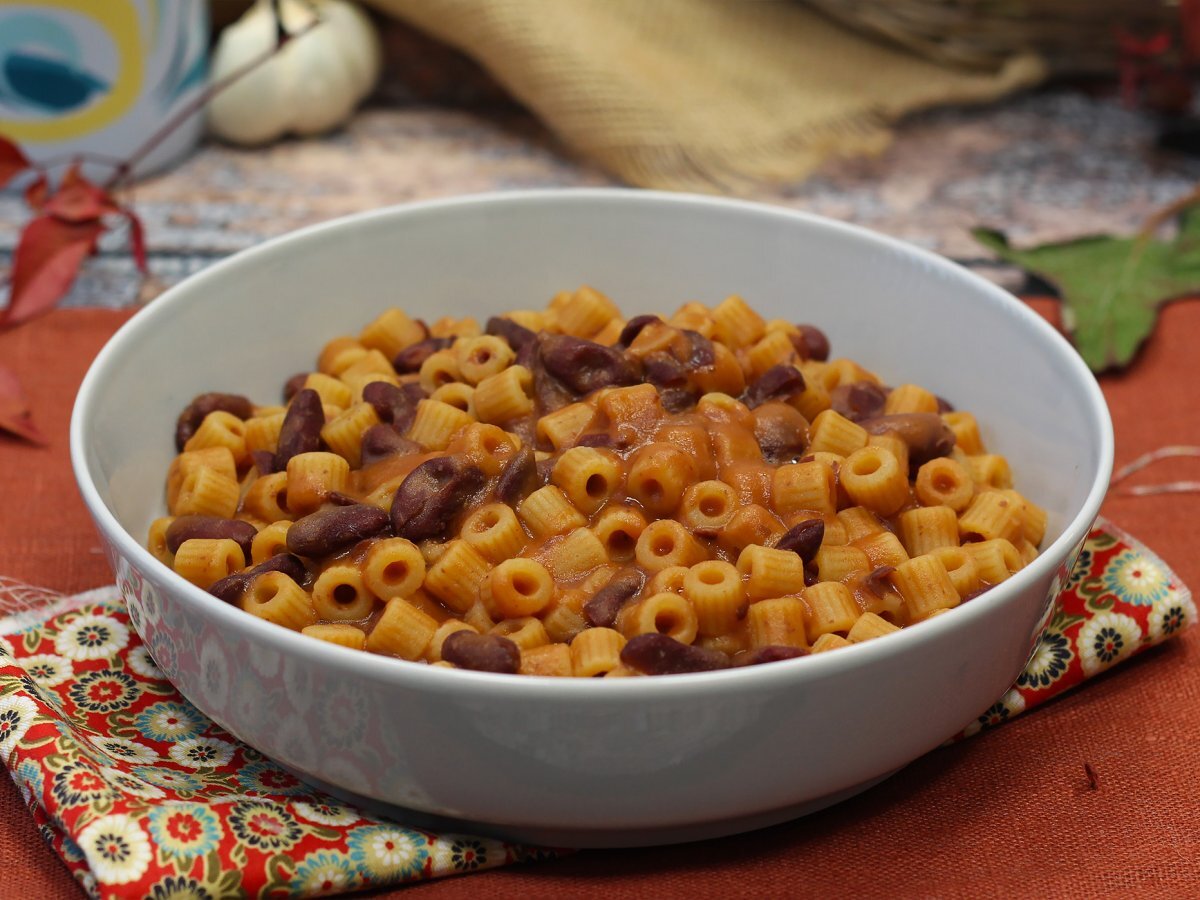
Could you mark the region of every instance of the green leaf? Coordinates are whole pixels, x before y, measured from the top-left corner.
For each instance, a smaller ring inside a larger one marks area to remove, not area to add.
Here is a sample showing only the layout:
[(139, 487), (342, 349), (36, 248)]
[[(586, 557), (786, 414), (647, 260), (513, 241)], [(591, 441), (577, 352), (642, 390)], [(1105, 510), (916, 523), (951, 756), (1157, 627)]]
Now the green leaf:
[(1160, 307), (1168, 302), (1200, 291), (1200, 212), (1194, 206), (1180, 214), (1178, 234), (1170, 241), (1148, 238), (1097, 235), (1023, 249), (1013, 248), (1003, 232), (982, 228), (972, 230), (973, 237), (1003, 259), (1033, 273), (1056, 286), (1063, 300), (1063, 325), (1087, 364), (1095, 372), (1127, 366), (1154, 327)]

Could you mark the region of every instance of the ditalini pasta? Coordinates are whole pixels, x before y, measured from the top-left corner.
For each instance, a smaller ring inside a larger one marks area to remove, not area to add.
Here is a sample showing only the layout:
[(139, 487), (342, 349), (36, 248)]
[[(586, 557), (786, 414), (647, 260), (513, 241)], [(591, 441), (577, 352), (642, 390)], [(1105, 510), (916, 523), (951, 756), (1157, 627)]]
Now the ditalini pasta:
[(829, 357), (829, 340), (814, 326), (764, 319), (736, 295), (711, 308), (689, 301), (671, 315), (627, 318), (601, 292), (585, 287), (555, 296), (544, 310), (516, 310), (487, 321), (447, 318), (428, 324), (391, 308), (354, 335), (335, 337), (317, 352), (315, 370), (288, 378), (282, 405), (256, 405), (236, 394), (201, 394), (178, 418), (175, 457), (165, 478), (168, 515), (152, 523), (147, 544), (154, 556), (190, 582), (259, 618), (341, 646), (431, 665), (540, 676), (611, 677), (689, 672), (785, 659), (873, 640), (944, 613), (1016, 573), (1036, 556), (1046, 529), (1046, 513), (1014, 489), (1008, 462), (987, 449), (979, 423), (920, 384), (889, 386), (857, 361)]

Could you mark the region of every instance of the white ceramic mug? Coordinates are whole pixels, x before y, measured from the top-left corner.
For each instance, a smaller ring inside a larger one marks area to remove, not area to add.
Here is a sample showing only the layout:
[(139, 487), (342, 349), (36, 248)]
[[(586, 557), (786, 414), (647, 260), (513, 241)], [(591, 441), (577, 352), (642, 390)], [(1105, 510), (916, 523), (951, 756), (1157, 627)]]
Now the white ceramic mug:
[[(80, 153), (126, 161), (171, 117), (195, 99), (207, 81), (208, 12), (205, 0), (43, 0), (32, 2), (0, 1), (0, 134), (16, 142), (29, 157), (40, 162), (66, 161)], [(143, 175), (176, 162), (196, 144), (203, 132), (203, 115), (194, 115), (137, 164), (136, 174)], [(112, 167), (92, 161), (84, 170), (89, 177), (102, 180), (111, 173)]]

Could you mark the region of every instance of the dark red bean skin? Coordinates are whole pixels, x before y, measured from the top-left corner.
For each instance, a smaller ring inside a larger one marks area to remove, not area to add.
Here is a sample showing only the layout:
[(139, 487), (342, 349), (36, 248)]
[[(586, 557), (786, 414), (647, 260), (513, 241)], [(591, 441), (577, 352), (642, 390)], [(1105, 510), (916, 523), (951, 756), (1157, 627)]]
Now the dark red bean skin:
[(192, 539), (232, 539), (239, 544), (247, 561), (251, 556), (251, 544), (257, 531), (250, 523), (242, 521), (211, 516), (191, 515), (176, 518), (168, 528), (165, 537), (167, 547), (172, 553), (176, 552), (184, 541)]
[(481, 671), (509, 674), (517, 674), (520, 662), (520, 650), (514, 642), (501, 636), (486, 634), (477, 634), (467, 630), (461, 630), (448, 635), (442, 643), (442, 658), (460, 668)]
[(737, 667), (762, 664), (796, 658), (807, 655), (808, 651), (800, 648), (784, 645), (770, 645), (737, 654), (733, 659), (732, 665)]
[(672, 413), (678, 413), (695, 406), (699, 400), (699, 393), (693, 390), (684, 388), (667, 388), (660, 393), (660, 401), (667, 412)]
[(398, 387), (385, 382), (370, 382), (363, 389), (363, 401), (370, 403), (382, 421), (391, 424), (400, 434), (408, 429), (414, 419), (419, 401), (428, 397), (428, 393), (418, 384), (410, 382)]
[(582, 396), (604, 387), (633, 385), (639, 381), (639, 374), (634, 364), (617, 349), (586, 340), (565, 335), (543, 335), (540, 339), (540, 359), (547, 372), (576, 396)]
[(771, 367), (756, 381), (747, 387), (741, 400), (752, 409), (770, 400), (784, 399), (805, 389), (805, 382), (802, 374), (795, 366), (781, 364)]
[(800, 522), (782, 535), (776, 544), (775, 549), (795, 552), (806, 564), (812, 562), (822, 543), (825, 529), (824, 519), (814, 518)]
[(500, 337), (507, 342), (512, 350), (519, 355), (528, 347), (532, 346), (536, 342), (537, 334), (533, 331), (509, 319), (501, 317), (490, 317), (484, 329), (487, 334)]
[(894, 433), (908, 445), (910, 466), (919, 466), (931, 459), (950, 455), (955, 445), (955, 435), (937, 413), (906, 413), (878, 416), (863, 420), (859, 424), (870, 434)]
[(804, 578), (806, 587), (811, 586), (819, 582), (819, 570), (815, 563), (807, 563), (804, 569)]
[(454, 519), (485, 485), (485, 476), (479, 468), (450, 457), (438, 457), (420, 464), (400, 484), (395, 493), (391, 509), (391, 524), (395, 535), (414, 541), (445, 537)]
[(234, 573), (213, 583), (206, 591), (227, 603), (236, 603), (240, 601), (249, 583), (248, 573)]
[(722, 652), (682, 643), (664, 634), (650, 633), (635, 636), (628, 641), (622, 649), (620, 656), (622, 663), (631, 668), (648, 675), (679, 674), (727, 668), (731, 665), (729, 658)]
[(398, 374), (409, 374), (418, 372), (425, 361), (436, 352), (449, 348), (455, 340), (452, 336), (442, 338), (428, 338), (411, 345), (398, 352), (392, 361), (393, 367)]
[(208, 588), (208, 592), (229, 603), (235, 603), (239, 601), (252, 580), (259, 575), (273, 571), (282, 572), (298, 583), (303, 583), (307, 573), (303, 563), (298, 557), (288, 553), (280, 553), (246, 571), (233, 574), (216, 582)]
[(192, 436), (209, 413), (217, 411), (228, 412), (243, 420), (253, 415), (253, 405), (249, 399), (240, 395), (220, 393), (206, 393), (198, 396), (182, 411), (176, 422), (175, 440), (177, 451), (182, 452), (187, 441)]
[(770, 401), (755, 408), (753, 412), (755, 437), (766, 461), (773, 465), (782, 465), (801, 455), (809, 442), (808, 422), (799, 412), (789, 405), (780, 401)]
[(895, 567), (888, 565), (883, 565), (875, 568), (863, 578), (862, 584), (864, 588), (881, 597), (893, 590), (889, 577), (895, 571)]
[(277, 471), (285, 471), (288, 462), (293, 456), (309, 452), (314, 452), (320, 449), (320, 431), (325, 423), (323, 406), (319, 395), (313, 389), (302, 389), (293, 398), (285, 415), (279, 437), (275, 459), (275, 467)]
[(715, 351), (712, 341), (703, 335), (693, 330), (683, 329), (682, 332), (688, 339), (690, 346), (688, 365), (691, 370), (703, 369), (713, 365), (716, 359)]
[(669, 353), (665, 351), (656, 351), (646, 355), (643, 360), (644, 375), (646, 380), (660, 390), (669, 387), (679, 387), (687, 384), (688, 380), (687, 370), (682, 363)]
[(574, 394), (548, 371), (542, 360), (537, 343), (527, 346), (518, 357), (518, 363), (529, 368), (533, 376), (533, 392), (540, 414), (556, 410), (572, 402), (575, 398)]
[(363, 434), (361, 449), (361, 465), (365, 467), (395, 454), (409, 454), (422, 452), (421, 446), (415, 442), (403, 437), (392, 424), (380, 424), (369, 427)]
[(309, 373), (302, 372), (291, 376), (285, 383), (283, 391), (283, 402), (289, 403), (296, 393), (303, 389), (308, 377)]
[(289, 528), (287, 534), (287, 546), (290, 553), (309, 558), (320, 558), (330, 556), (349, 548), (361, 540), (378, 535), (387, 530), (389, 523), (389, 514), (377, 507), (362, 503), (349, 506), (334, 506), (321, 509), (294, 522)]
[(881, 415), (885, 406), (887, 393), (882, 387), (870, 382), (858, 382), (853, 384), (839, 385), (830, 394), (831, 407), (841, 415), (856, 422)]
[(594, 627), (611, 627), (615, 622), (622, 607), (639, 594), (645, 583), (645, 574), (637, 569), (631, 569), (613, 576), (583, 607), (584, 618)]
[(534, 491), (545, 484), (539, 478), (534, 451), (526, 443), (509, 461), (498, 479), (495, 490), (497, 499), (513, 507)]
[(256, 450), (251, 453), (252, 460), (259, 476), (264, 476), (275, 472), (275, 454), (270, 451), (264, 450)]
[(644, 328), (649, 324), (663, 322), (659, 316), (651, 314), (645, 314), (636, 316), (627, 321), (618, 338), (616, 345), (621, 348), (628, 348)]
[(801, 324), (797, 326), (800, 331), (800, 335), (793, 338), (793, 344), (796, 348), (799, 355), (806, 360), (827, 361), (830, 353), (830, 344), (825, 333), (815, 326), (807, 324)]

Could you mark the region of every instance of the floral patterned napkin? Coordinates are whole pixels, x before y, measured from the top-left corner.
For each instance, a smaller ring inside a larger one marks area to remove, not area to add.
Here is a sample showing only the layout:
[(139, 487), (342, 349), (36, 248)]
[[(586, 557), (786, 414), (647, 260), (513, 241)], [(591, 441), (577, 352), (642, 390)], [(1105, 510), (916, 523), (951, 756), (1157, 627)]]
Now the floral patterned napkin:
[[(432, 833), (365, 813), (315, 791), (209, 721), (165, 680), (134, 632), (114, 587), (66, 598), (39, 591), (37, 610), (0, 620), (0, 754), (44, 837), (92, 897), (212, 898), (234, 894), (257, 896), (308, 896), (353, 891), (547, 857), (557, 853), (476, 837)], [(958, 737), (965, 737), (1014, 717), (1180, 631), (1197, 617), (1189, 592), (1154, 553), (1105, 522), (1092, 532), (1029, 664), (1012, 689)]]

